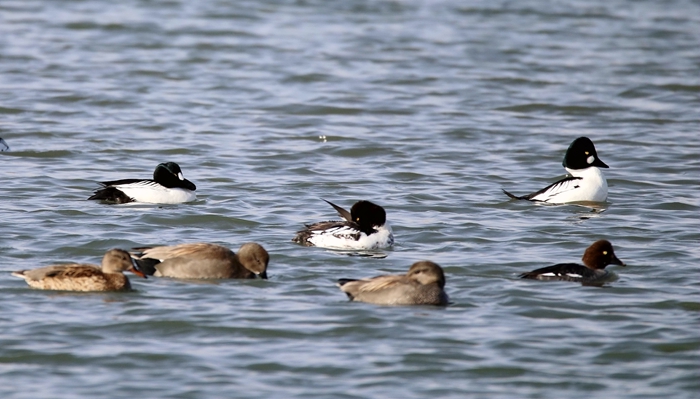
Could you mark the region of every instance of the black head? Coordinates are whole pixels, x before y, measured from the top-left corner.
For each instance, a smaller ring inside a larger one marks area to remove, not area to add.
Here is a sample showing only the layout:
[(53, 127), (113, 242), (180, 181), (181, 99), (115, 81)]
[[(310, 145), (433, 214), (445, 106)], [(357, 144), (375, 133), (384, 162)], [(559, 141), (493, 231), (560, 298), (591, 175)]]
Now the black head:
[(158, 165), (154, 171), (153, 180), (162, 185), (169, 188), (183, 188), (194, 191), (197, 187), (191, 182), (184, 178), (181, 169), (177, 163), (173, 162), (166, 162)]
[(612, 244), (606, 240), (598, 240), (587, 248), (582, 258), (583, 261), (586, 266), (591, 269), (605, 269), (605, 267), (611, 264), (625, 266), (624, 262), (617, 258), (614, 252)]
[(386, 213), (384, 208), (369, 201), (358, 201), (351, 208), (351, 212), (352, 221), (360, 226), (362, 231), (368, 234), (373, 231), (376, 227), (380, 227), (386, 223)]
[(593, 166), (608, 168), (606, 164), (599, 159), (593, 143), (588, 137), (579, 137), (572, 142), (565, 155), (562, 165), (566, 168), (578, 170), (587, 168)]

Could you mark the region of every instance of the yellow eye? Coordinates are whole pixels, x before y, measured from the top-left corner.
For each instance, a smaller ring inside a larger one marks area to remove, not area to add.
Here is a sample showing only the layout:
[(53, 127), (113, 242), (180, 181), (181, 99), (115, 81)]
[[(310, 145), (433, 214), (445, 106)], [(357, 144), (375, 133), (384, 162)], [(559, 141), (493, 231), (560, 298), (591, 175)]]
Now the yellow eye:
[(603, 251), (603, 255), (607, 255), (608, 253), (608, 251)]
[(359, 222), (360, 220), (359, 216), (357, 219), (356, 217), (356, 221)]
[(587, 151), (585, 151), (585, 155), (589, 155), (589, 152)]

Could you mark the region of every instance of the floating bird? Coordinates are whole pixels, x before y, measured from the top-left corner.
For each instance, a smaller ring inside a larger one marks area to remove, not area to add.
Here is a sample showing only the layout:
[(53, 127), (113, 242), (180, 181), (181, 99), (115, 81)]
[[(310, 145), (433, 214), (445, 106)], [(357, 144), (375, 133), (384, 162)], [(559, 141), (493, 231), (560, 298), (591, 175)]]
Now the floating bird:
[(442, 268), (435, 263), (428, 261), (421, 261), (413, 264), (406, 275), (384, 275), (360, 280), (344, 279), (338, 280), (338, 285), (351, 301), (366, 302), (381, 305), (437, 305), (444, 306), (448, 304), (449, 299), (444, 290), (446, 280)]
[(120, 249), (112, 249), (106, 252), (102, 260), (101, 267), (89, 264), (71, 264), (53, 265), (36, 269), (12, 272), (13, 276), (23, 278), (30, 287), (47, 290), (78, 291), (116, 291), (132, 289), (129, 280), (122, 271), (129, 271), (141, 277), (147, 278), (139, 269), (135, 268), (128, 252)]
[(292, 241), (306, 246), (314, 246), (332, 249), (351, 250), (374, 250), (389, 247), (395, 242), (392, 231), (386, 220), (386, 213), (384, 208), (369, 201), (358, 201), (352, 207), (350, 212), (328, 201), (324, 200), (334, 208), (345, 221), (327, 221), (306, 225), (304, 229), (298, 232)]
[(124, 179), (99, 183), (104, 187), (97, 190), (88, 200), (102, 200), (120, 204), (134, 202), (161, 204), (177, 204), (196, 200), (196, 186), (184, 177), (178, 164), (174, 162), (168, 162), (157, 165), (153, 175), (153, 180), (147, 179)]
[(251, 279), (257, 276), (263, 279), (267, 279), (267, 269), (269, 261), (269, 254), (260, 244), (250, 242), (242, 245), (236, 254), (224, 246), (207, 243), (197, 243), (150, 247), (134, 248), (131, 255), (144, 273), (160, 277), (168, 277), (188, 279)]
[(517, 196), (505, 190), (502, 191), (512, 199), (537, 201), (555, 204), (561, 204), (573, 202), (604, 202), (607, 198), (608, 189), (606, 179), (600, 168), (609, 168), (599, 157), (593, 143), (588, 137), (579, 137), (572, 142), (566, 153), (562, 164), (570, 176), (556, 182), (536, 192), (521, 196)]
[(611, 264), (625, 266), (625, 264), (619, 259), (615, 255), (612, 244), (606, 240), (598, 240), (587, 248), (582, 258), (584, 265), (572, 263), (557, 264), (552, 266), (542, 268), (522, 274), (518, 277), (525, 279), (532, 279), (548, 281), (563, 281), (580, 282), (586, 285), (600, 285), (615, 278), (615, 274), (605, 270), (606, 266)]

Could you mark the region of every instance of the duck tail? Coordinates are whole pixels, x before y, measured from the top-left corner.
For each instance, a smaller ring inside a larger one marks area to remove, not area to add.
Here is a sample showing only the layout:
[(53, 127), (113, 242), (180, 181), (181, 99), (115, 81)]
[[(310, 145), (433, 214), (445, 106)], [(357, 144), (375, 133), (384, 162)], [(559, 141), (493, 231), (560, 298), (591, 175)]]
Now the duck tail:
[(88, 198), (88, 200), (100, 200), (104, 201), (117, 203), (119, 204), (132, 202), (134, 200), (128, 196), (124, 193), (118, 189), (114, 187), (106, 187), (96, 191), (93, 195)]
[(517, 196), (509, 192), (504, 189), (502, 189), (503, 193), (504, 193), (509, 197), (512, 199), (519, 200), (527, 199), (526, 196)]
[(159, 259), (143, 258), (139, 259), (133, 259), (137, 265), (139, 270), (146, 275), (154, 275), (156, 271), (155, 265), (161, 263)]

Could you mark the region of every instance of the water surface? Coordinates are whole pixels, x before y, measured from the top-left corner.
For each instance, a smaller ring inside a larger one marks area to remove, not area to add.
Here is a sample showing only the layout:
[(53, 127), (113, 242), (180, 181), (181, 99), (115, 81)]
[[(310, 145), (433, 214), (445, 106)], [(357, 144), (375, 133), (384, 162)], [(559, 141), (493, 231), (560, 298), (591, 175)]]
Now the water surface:
[[(329, 398), (403, 397), (574, 398), (696, 398), (700, 357), (699, 193), (700, 155), (700, 5), (696, 2), (498, 2), (315, 1), (34, 1), (3, 1), (0, 5), (0, 135), (11, 148), (0, 155), (0, 382), (2, 398), (153, 397)], [(32, 290), (8, 272), (65, 261), (97, 262), (108, 248), (206, 241), (237, 248), (245, 241), (258, 241), (271, 252), (270, 280), (199, 282), (132, 278), (134, 293), (76, 294)], [(290, 240), (303, 223), (331, 219), (335, 213), (320, 197), (349, 208), (359, 198), (385, 205), (398, 244), (383, 259), (354, 257), (293, 244)], [(347, 302), (334, 280), (405, 272), (413, 261), (429, 258), (445, 267), (451, 307), (394, 308)], [(571, 140), (586, 135), (596, 143), (599, 155), (608, 165), (609, 199), (598, 211), (578, 206), (548, 206), (509, 201), (500, 188), (522, 194), (544, 187), (565, 174), (560, 162)], [(149, 177), (159, 162), (176, 161), (198, 188), (198, 201), (180, 206), (110, 206), (85, 200), (102, 180)], [(613, 268), (620, 278), (603, 288), (517, 280), (518, 273), (560, 262), (577, 262), (590, 242), (608, 238), (628, 268)]]

